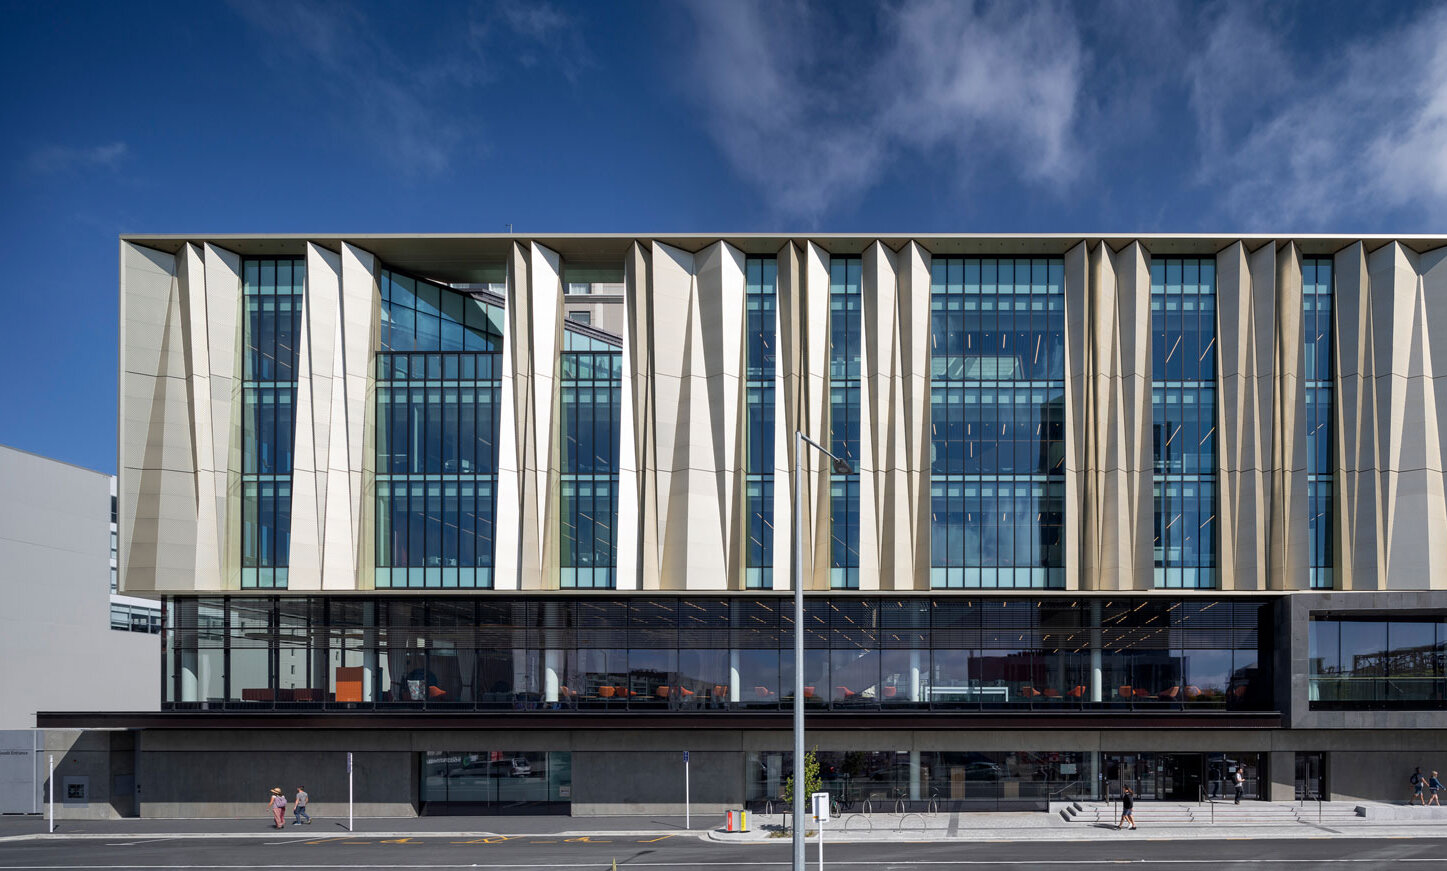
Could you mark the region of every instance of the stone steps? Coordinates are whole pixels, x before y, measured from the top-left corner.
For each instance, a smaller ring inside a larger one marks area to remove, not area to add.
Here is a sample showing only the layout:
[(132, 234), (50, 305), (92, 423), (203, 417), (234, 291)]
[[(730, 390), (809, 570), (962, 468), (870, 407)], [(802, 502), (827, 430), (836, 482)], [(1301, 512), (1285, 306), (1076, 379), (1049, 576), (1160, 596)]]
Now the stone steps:
[[(1319, 811), (1315, 803), (1280, 803), (1245, 801), (1240, 805), (1221, 801), (1205, 803), (1148, 801), (1136, 803), (1134, 815), (1137, 824), (1160, 826), (1195, 825), (1269, 825), (1322, 824), (1360, 822), (1362, 818), (1355, 805), (1350, 803), (1324, 803)], [(1066, 821), (1091, 825), (1115, 825), (1120, 805), (1107, 802), (1067, 802), (1051, 805)]]

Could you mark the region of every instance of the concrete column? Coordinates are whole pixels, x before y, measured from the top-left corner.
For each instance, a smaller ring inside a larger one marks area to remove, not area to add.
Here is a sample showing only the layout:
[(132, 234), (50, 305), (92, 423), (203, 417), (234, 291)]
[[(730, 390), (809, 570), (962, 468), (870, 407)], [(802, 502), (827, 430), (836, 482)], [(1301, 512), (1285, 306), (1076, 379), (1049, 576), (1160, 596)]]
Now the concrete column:
[(734, 703), (740, 702), (740, 652), (736, 649), (731, 649), (729, 655), (729, 702)]
[(920, 751), (912, 749), (909, 754), (909, 796), (911, 800), (917, 801), (922, 799), (922, 785)]
[(197, 651), (193, 648), (179, 650), (179, 656), (181, 675), (181, 681), (179, 701), (186, 702), (200, 701), (198, 694), (198, 680)]
[[(376, 687), (378, 671), (378, 653), (375, 647), (363, 648), (362, 655), (363, 678), (362, 697), (363, 702), (372, 702), (376, 700)], [(363, 625), (367, 627), (377, 627), (376, 606), (375, 602), (363, 602)]]
[(1273, 751), (1265, 754), (1270, 785), (1261, 784), (1260, 789), (1266, 798), (1274, 802), (1289, 802), (1295, 800), (1295, 753), (1291, 751)]
[(1098, 800), (1103, 797), (1101, 773), (1101, 755), (1099, 751), (1090, 751), (1086, 754), (1086, 770), (1082, 775), (1089, 780), (1087, 784), (1088, 793), (1092, 798)]
[(362, 662), (363, 674), (362, 701), (372, 703), (375, 699), (376, 676), (378, 671), (378, 654), (375, 649), (369, 648), (363, 650)]
[(563, 668), (563, 651), (550, 649), (544, 652), (544, 701), (548, 703), (557, 703), (559, 699), (560, 674)]
[(921, 665), (921, 654), (918, 650), (910, 652), (909, 681), (909, 698), (911, 702), (918, 702), (923, 701), (920, 675)]
[(1090, 701), (1095, 702), (1102, 702), (1104, 697), (1102, 653), (1102, 632), (1100, 627), (1102, 612), (1101, 604), (1098, 599), (1091, 601), (1090, 610)]

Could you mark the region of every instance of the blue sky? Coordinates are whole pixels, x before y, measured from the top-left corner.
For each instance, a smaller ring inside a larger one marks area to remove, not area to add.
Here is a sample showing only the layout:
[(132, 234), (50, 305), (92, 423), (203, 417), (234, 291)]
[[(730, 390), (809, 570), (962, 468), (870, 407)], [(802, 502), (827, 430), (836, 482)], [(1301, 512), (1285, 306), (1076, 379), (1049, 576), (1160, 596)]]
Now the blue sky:
[(550, 232), (907, 231), (1444, 233), (1447, 222), (1447, 5), (1403, 3), (930, 2), (871, 4), (787, 2), (555, 3), (0, 3), (3, 27), (0, 163), (0, 257), (4, 265), (0, 442), (111, 473), (115, 470), (117, 238), (120, 233), (324, 232)]

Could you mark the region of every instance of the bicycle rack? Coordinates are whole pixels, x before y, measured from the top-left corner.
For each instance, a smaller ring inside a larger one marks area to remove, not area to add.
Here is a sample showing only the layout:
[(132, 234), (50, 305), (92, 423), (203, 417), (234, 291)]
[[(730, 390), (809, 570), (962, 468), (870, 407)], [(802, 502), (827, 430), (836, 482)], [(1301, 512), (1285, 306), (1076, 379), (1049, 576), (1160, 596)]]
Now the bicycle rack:
[(896, 814), (904, 814), (906, 811), (906, 806), (904, 798), (897, 798), (893, 807), (893, 812)]
[(872, 812), (872, 805), (870, 799), (864, 799), (861, 808), (861, 813), (867, 818)]
[(873, 826), (872, 821), (867, 817), (860, 814), (854, 814), (847, 819), (843, 828), (844, 832), (848, 832), (854, 820), (861, 819), (865, 822), (868, 827), (868, 831), (873, 832)]
[(920, 821), (920, 831), (927, 831), (928, 827), (928, 823), (923, 815), (915, 812), (911, 812), (903, 815), (900, 819), (896, 829), (897, 833), (903, 831), (905, 821), (911, 817), (917, 817)]
[(939, 802), (937, 798), (932, 796), (929, 800), (926, 813), (930, 816), (938, 815), (939, 811)]

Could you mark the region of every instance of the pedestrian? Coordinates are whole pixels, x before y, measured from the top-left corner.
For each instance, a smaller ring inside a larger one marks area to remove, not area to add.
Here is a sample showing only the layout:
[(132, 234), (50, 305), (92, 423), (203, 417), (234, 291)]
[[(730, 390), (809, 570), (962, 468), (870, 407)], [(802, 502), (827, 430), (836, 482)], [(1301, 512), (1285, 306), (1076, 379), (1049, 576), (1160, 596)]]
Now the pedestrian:
[(284, 818), (286, 806), (286, 798), (279, 787), (275, 787), (270, 790), (269, 807), (272, 813), (274, 824), (274, 828), (281, 829), (285, 827), (285, 822)]
[(1133, 815), (1134, 795), (1132, 791), (1129, 787), (1125, 787), (1122, 796), (1122, 808), (1121, 817), (1117, 825), (1119, 831), (1127, 821), (1131, 830), (1136, 830), (1137, 828)]
[(1444, 784), (1438, 779), (1438, 772), (1433, 770), (1428, 784), (1431, 794), (1429, 804), (1440, 806), (1438, 793), (1444, 789)]
[(1421, 773), (1420, 767), (1417, 767), (1409, 778), (1409, 782), (1413, 788), (1413, 796), (1409, 801), (1409, 805), (1415, 803), (1420, 803), (1425, 806), (1426, 802), (1424, 794), (1426, 785), (1425, 779)]
[(1233, 778), (1235, 794), (1234, 799), (1234, 804), (1239, 805), (1244, 794), (1245, 777), (1244, 776), (1244, 766), (1237, 765)]
[(309, 797), (303, 786), (298, 786), (294, 804), (294, 820), (293, 825), (304, 824), (310, 824), (311, 820), (308, 810)]

